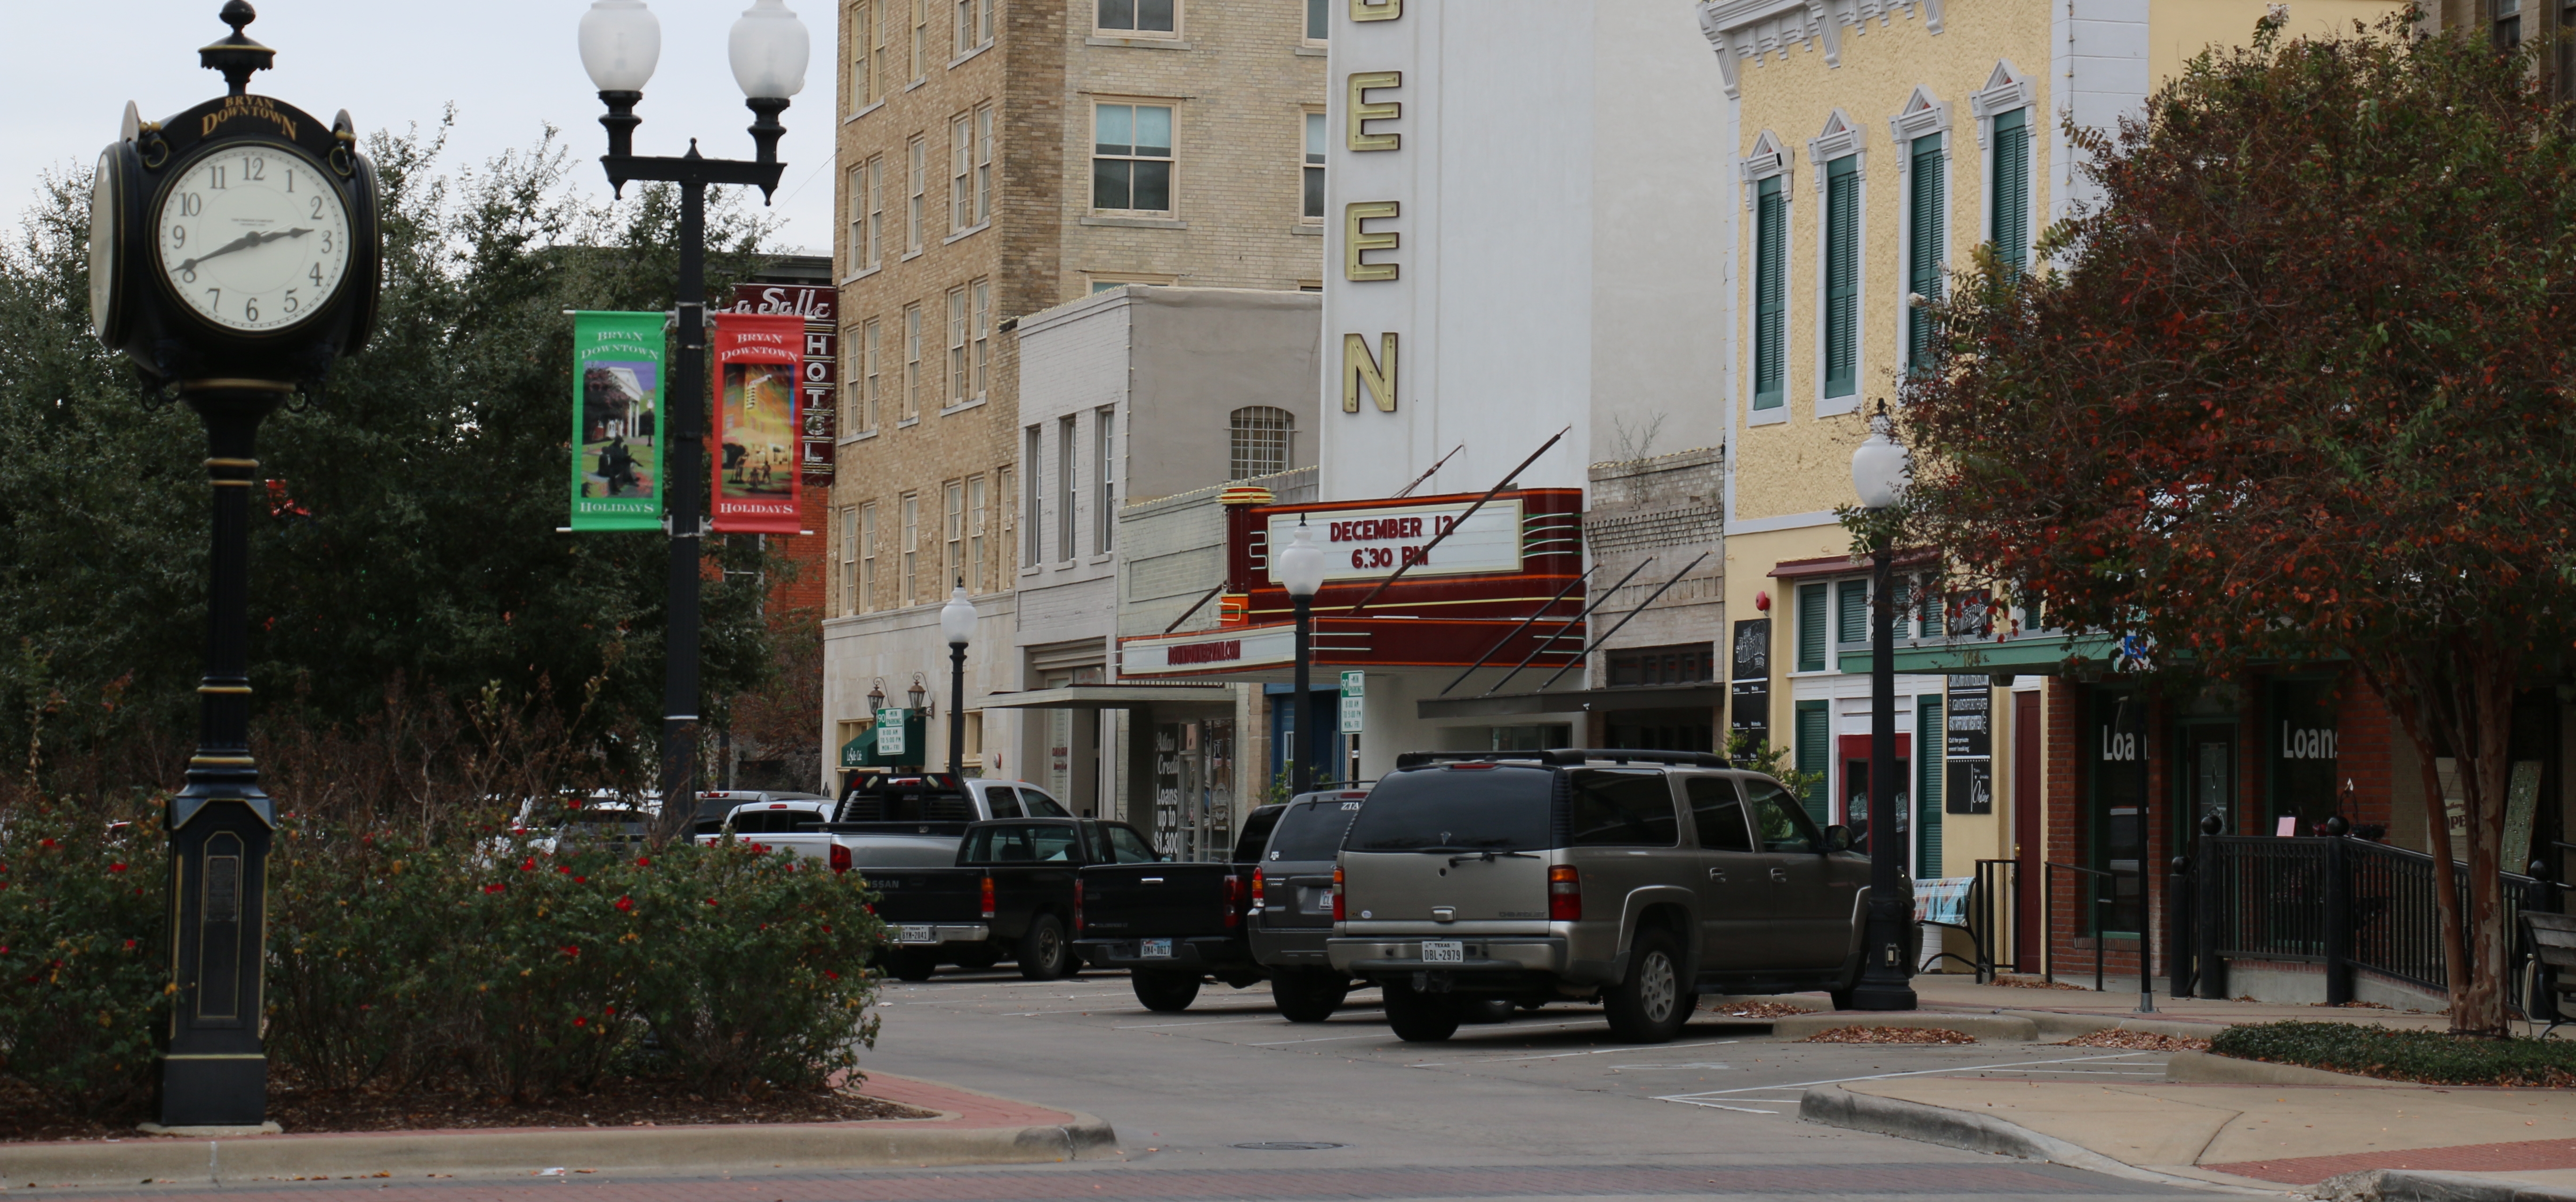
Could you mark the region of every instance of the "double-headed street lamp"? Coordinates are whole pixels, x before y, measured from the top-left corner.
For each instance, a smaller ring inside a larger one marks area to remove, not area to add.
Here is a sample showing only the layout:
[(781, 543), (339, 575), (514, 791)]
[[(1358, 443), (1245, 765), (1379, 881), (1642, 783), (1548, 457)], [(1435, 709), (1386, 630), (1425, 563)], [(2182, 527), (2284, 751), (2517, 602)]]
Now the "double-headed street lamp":
[(729, 40), (730, 66), (757, 120), (749, 127), (758, 153), (753, 162), (700, 157), (693, 138), (686, 156), (637, 156), (631, 152), (636, 106), (657, 65), (661, 39), (658, 20), (642, 0), (597, 0), (580, 21), (578, 42), (581, 59), (609, 112), (599, 120), (608, 132), (609, 152), (601, 161), (616, 192), (629, 181), (675, 182), (682, 192), (677, 301), (678, 352), (668, 394), (671, 420), (665, 437), (664, 492), (670, 538), (667, 583), (666, 688), (661, 783), (665, 822), (687, 822), (695, 809), (696, 748), (699, 722), (700, 585), (704, 528), (701, 461), (707, 400), (704, 282), (705, 192), (710, 185), (753, 185), (770, 197), (784, 172), (775, 150), (785, 128), (776, 120), (802, 86), (811, 46), (804, 24), (779, 0), (758, 0), (734, 23)]
[(948, 747), (948, 772), (953, 775), (962, 775), (964, 724), (964, 669), (966, 653), (977, 623), (976, 611), (960, 578), (940, 613), (940, 626), (950, 650), (952, 686)]
[(1325, 552), (1313, 544), (1303, 517), (1292, 531), (1289, 545), (1279, 550), (1271, 566), (1274, 575), (1291, 597), (1294, 617), (1294, 642), (1293, 697), (1289, 707), (1288, 748), (1292, 796), (1313, 790), (1313, 768), (1307, 751), (1313, 740), (1305, 728), (1310, 706), (1312, 600), (1322, 585)]
[[(1872, 613), (1871, 745), (1868, 829), (1871, 881), (1864, 939), (1864, 964), (1851, 1001), (1856, 1010), (1913, 1010), (1917, 1004), (1905, 951), (1905, 929), (1912, 917), (1902, 884), (1904, 845), (1895, 832), (1896, 748), (1893, 656), (1895, 603), (1892, 579), (1892, 546), (1884, 529), (1872, 535), (1873, 596)], [(1884, 401), (1870, 422), (1871, 433), (1852, 456), (1852, 477), (1862, 507), (1882, 514), (1900, 504), (1911, 477), (1908, 451), (1893, 439)]]

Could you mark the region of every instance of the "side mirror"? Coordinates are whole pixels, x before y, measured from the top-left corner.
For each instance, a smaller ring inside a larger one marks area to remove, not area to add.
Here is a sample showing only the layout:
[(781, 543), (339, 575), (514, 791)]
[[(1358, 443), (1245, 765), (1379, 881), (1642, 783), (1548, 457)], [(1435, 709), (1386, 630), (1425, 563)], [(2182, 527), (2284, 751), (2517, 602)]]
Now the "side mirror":
[(1853, 839), (1849, 828), (1841, 824), (1832, 824), (1825, 829), (1825, 840), (1830, 851), (1842, 852), (1851, 851), (1853, 844)]

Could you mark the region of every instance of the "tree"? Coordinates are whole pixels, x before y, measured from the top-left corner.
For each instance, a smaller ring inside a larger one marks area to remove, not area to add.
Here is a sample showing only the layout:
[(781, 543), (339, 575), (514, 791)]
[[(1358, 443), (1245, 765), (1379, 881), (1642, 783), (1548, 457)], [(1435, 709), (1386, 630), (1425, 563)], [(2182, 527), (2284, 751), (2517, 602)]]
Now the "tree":
[[(2041, 251), (2056, 268), (2018, 277), (1988, 255), (1958, 281), (1929, 364), (1903, 382), (1903, 436), (1917, 455), (1916, 482), (1895, 530), (2044, 606), (2049, 625), (2136, 639), (2160, 660), (2221, 676), (2253, 664), (2345, 658), (2388, 704), (2423, 762), (2429, 807), (2436, 755), (2457, 757), (2468, 833), (2458, 848), (2437, 813), (2429, 817), (2455, 1030), (2499, 1034), (2506, 1029), (2501, 863), (2510, 707), (2518, 685), (2557, 678), (2576, 632), (2576, 577), (2567, 506), (2576, 501), (2576, 428), (2569, 420), (2576, 345), (2564, 332), (2576, 305), (2576, 145), (2525, 51), (2499, 53), (2481, 39), (2417, 36), (2404, 13), (2342, 37), (2284, 40), (2270, 18), (2249, 48), (2204, 53), (2111, 135), (2069, 127), (2100, 198), (2046, 233)], [(2466, 859), (2468, 914), (2456, 914), (2453, 856)]]
[[(252, 669), (259, 722), (340, 725), (379, 711), (398, 680), (469, 704), (497, 682), (507, 696), (546, 696), (619, 771), (649, 766), (659, 707), (666, 543), (648, 534), (565, 535), (570, 339), (564, 308), (668, 310), (676, 282), (677, 195), (654, 187), (613, 206), (563, 196), (569, 156), (550, 130), (537, 147), (452, 175), (440, 172), (441, 135), (376, 135), (368, 146), (383, 175), (385, 287), (375, 338), (362, 356), (340, 362), (324, 394), (274, 416), (261, 431), (260, 459), (269, 484), (252, 527)], [(0, 641), (0, 738), (26, 748), (40, 713), (58, 785), (170, 784), (194, 720), (193, 687), (201, 667), (207, 534), (202, 432), (186, 409), (139, 400), (133, 375), (89, 334), (86, 281), (87, 178), (51, 178), (16, 245), (0, 249)], [(703, 675), (710, 697), (759, 686), (771, 668), (756, 539), (709, 539)], [(711, 292), (757, 267), (762, 225), (722, 198), (709, 212)], [(138, 743), (161, 753), (118, 764), (112, 758)]]

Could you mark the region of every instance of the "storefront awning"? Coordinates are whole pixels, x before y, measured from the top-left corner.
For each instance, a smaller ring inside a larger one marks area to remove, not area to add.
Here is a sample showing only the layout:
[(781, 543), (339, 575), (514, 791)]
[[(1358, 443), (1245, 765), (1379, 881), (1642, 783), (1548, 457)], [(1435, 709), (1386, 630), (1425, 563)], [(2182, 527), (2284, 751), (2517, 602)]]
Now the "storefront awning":
[(1422, 719), (1517, 716), (1521, 715), (1658, 709), (1709, 708), (1723, 704), (1727, 688), (1722, 682), (1680, 686), (1640, 686), (1472, 697), (1434, 698), (1417, 701), (1417, 716)]
[(1026, 691), (994, 693), (980, 703), (982, 709), (1034, 709), (1101, 710), (1147, 708), (1168, 711), (1196, 706), (1231, 711), (1236, 703), (1232, 688), (1222, 684), (1198, 685), (1157, 683), (1149, 684), (1093, 683)]
[[(1898, 647), (1892, 664), (1897, 674), (1924, 675), (1947, 674), (2027, 675), (2053, 675), (2063, 671), (2069, 658), (2078, 657), (2097, 664), (2111, 660), (2117, 641), (2104, 636), (2049, 636), (1993, 641), (1932, 642)], [(1840, 654), (1837, 664), (1843, 674), (1867, 674), (1873, 668), (1875, 653), (1861, 651)]]

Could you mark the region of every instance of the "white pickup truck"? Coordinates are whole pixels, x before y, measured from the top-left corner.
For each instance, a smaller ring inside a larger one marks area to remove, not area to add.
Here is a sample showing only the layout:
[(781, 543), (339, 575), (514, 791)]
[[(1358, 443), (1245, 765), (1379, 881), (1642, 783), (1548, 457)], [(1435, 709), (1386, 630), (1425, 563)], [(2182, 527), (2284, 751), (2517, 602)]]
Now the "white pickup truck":
[[(969, 823), (992, 818), (1071, 818), (1065, 807), (1038, 787), (1020, 781), (956, 777), (941, 773), (862, 776), (819, 821), (797, 821), (789, 831), (769, 830), (746, 837), (828, 863), (835, 871), (946, 867), (955, 864), (958, 846)], [(723, 837), (720, 833), (699, 835), (701, 843)]]

